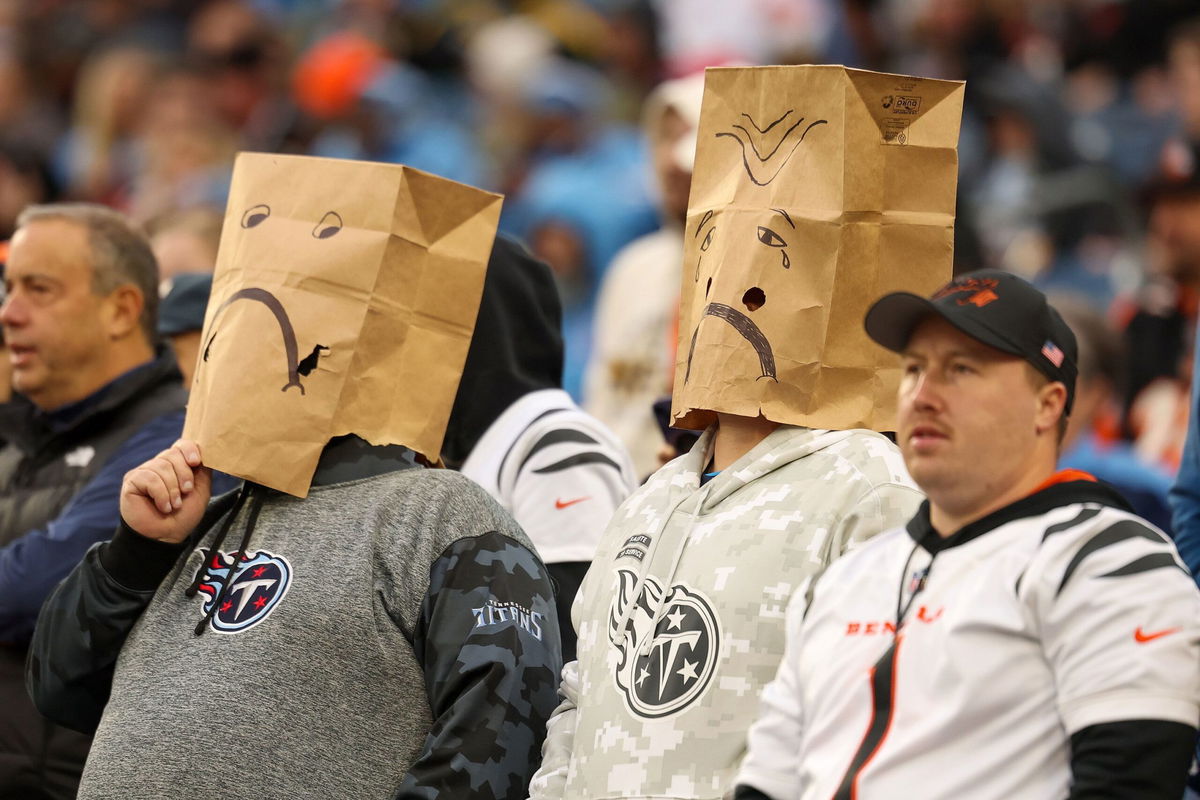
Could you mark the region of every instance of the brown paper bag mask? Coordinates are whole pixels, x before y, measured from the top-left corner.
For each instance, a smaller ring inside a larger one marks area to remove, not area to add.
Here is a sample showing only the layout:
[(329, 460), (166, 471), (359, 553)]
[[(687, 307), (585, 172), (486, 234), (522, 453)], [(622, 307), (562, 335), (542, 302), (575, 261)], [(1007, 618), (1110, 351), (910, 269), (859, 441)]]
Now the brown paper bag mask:
[(183, 435), (199, 442), (207, 466), (301, 497), (306, 496), (321, 450), (332, 437), (353, 433), (374, 444), (402, 444), (436, 461), (473, 330), (487, 264), (500, 213), (502, 197), (402, 166), (319, 158), (242, 153), (236, 163)]
[(951, 277), (959, 129), (964, 83), (876, 73), (831, 66), (708, 68), (688, 213), (672, 413), (676, 427), (703, 428), (722, 412), (811, 427), (892, 429), (899, 372), (895, 357), (869, 340), (861, 323), (872, 300), (900, 288), (926, 295)]

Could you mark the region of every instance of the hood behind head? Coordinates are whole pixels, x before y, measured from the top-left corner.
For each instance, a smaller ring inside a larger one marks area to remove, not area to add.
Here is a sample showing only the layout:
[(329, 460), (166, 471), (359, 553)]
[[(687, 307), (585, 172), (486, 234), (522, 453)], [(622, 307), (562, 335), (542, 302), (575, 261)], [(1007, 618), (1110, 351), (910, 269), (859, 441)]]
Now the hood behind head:
[(648, 142), (655, 146), (661, 133), (661, 120), (670, 111), (675, 111), (687, 124), (690, 130), (678, 142), (673, 154), (676, 165), (690, 174), (694, 162), (704, 85), (703, 72), (686, 77), (668, 80), (658, 85), (647, 98), (643, 106), (641, 123), (643, 132)]
[(528, 393), (561, 386), (563, 364), (562, 315), (561, 303), (551, 270), (512, 239), (498, 234), (489, 261), (476, 326), (447, 428), (442, 453), (447, 465), (460, 466), (487, 429), (509, 406)]

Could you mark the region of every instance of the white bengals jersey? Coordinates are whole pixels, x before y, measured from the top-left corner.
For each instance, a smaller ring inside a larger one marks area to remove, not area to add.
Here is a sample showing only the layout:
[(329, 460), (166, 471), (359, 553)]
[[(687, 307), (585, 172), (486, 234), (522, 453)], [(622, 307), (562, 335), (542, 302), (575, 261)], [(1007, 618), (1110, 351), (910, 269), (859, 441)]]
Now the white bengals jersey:
[(760, 714), (749, 735), (749, 751), (738, 780), (778, 800), (894, 800), (898, 798), (996, 800), (1064, 798), (1071, 784), (1069, 736), (1091, 725), (1133, 719), (1167, 720), (1195, 726), (1200, 719), (1200, 595), (1167, 536), (1128, 512), (1116, 492), (1091, 480), (1058, 482), (941, 539), (929, 524), (927, 502), (906, 528), (890, 530), (835, 562), (809, 592), (800, 591), (789, 606), (786, 653), (776, 678), (763, 692)]
[(636, 487), (636, 477), (628, 454), (620, 440), (600, 421), (580, 409), (564, 390), (546, 389), (529, 393), (517, 400), (490, 425), (459, 470), (484, 488), (513, 516), (532, 541), (540, 557), (546, 564), (590, 561), (613, 512)]

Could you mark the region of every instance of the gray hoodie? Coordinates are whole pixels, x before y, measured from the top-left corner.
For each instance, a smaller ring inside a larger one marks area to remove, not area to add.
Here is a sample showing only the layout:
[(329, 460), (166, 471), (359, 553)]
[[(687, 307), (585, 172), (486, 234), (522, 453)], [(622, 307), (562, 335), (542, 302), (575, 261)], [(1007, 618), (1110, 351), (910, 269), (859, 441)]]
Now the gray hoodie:
[[(556, 615), (548, 576), (519, 527), (482, 490), (457, 473), (381, 461), (382, 474), (347, 479), (369, 454), (352, 455), (359, 463), (323, 463), (316, 477), (330, 479), (301, 500), (255, 486), (241, 509), (219, 498), (191, 541), (177, 547), (150, 541), (126, 528), (91, 552), (45, 604), (35, 636), (28, 678), (42, 713), (70, 727), (96, 732), (80, 790), (80, 798), (434, 798), (439, 797), (520, 798), (537, 761), (545, 719), (552, 709), (559, 657)], [(213, 541), (230, 520), (224, 544)]]

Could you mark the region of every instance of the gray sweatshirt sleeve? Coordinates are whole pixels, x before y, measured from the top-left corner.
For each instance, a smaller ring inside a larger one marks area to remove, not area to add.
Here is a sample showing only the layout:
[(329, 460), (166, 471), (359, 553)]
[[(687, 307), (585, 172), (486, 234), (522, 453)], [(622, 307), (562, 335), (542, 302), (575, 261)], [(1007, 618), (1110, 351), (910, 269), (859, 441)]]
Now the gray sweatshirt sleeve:
[(422, 666), (434, 724), (421, 752), (395, 796), (401, 800), (448, 797), (497, 798), (525, 798), (529, 780), (539, 764), (546, 723), (556, 704), (557, 678), (561, 661), (554, 597), (545, 566), (524, 544), (496, 531), (454, 541), (433, 563), (428, 587), (413, 636), (414, 651)]

